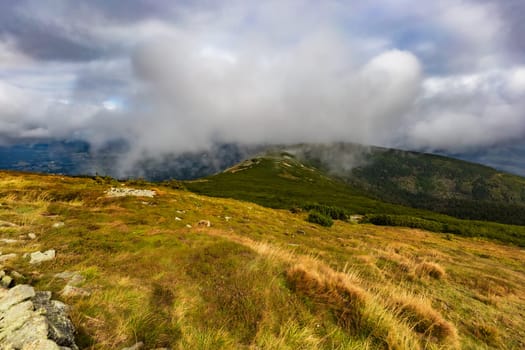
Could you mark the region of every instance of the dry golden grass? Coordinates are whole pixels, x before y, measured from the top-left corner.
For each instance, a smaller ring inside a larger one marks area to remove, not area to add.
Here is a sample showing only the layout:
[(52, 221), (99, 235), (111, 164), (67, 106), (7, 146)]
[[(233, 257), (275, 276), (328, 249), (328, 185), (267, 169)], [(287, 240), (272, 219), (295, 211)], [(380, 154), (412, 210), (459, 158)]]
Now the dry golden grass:
[[(153, 199), (135, 198), (107, 199), (102, 193), (114, 184), (98, 180), (0, 172), (0, 220), (12, 222), (17, 226), (0, 228), (0, 238), (18, 238), (32, 232), (37, 234), (37, 240), (20, 239), (20, 243), (9, 245), (0, 243), (0, 252), (20, 254), (5, 266), (21, 272), (38, 288), (52, 290), (57, 298), (64, 283), (52, 277), (57, 272), (78, 270), (87, 278), (83, 286), (93, 292), (90, 297), (64, 299), (72, 308), (72, 317), (79, 331), (79, 343), (86, 349), (118, 349), (141, 340), (150, 348), (166, 346), (176, 349), (405, 349), (490, 348), (513, 349), (525, 348), (525, 253), (523, 249), (486, 241), (456, 237), (449, 241), (441, 235), (418, 230), (349, 224), (337, 221), (328, 229), (304, 222), (305, 214), (263, 208), (250, 203), (204, 197), (162, 187), (157, 188), (159, 195)], [(32, 267), (21, 257), (22, 253), (51, 248), (58, 249), (55, 261)], [(198, 228), (195, 224), (204, 219), (212, 221), (212, 228)], [(52, 223), (65, 222), (63, 228), (53, 228)]]

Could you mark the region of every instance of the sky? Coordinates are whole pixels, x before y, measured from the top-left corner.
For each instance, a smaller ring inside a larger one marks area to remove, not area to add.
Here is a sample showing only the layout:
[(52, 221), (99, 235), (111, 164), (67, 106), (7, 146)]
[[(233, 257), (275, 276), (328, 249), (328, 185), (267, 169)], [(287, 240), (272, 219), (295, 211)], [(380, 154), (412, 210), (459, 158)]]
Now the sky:
[(1, 0), (0, 5), (0, 143), (19, 143), (39, 139), (79, 139), (88, 141), (96, 148), (112, 140), (127, 140), (131, 146), (128, 158), (136, 160), (140, 157), (206, 149), (218, 143), (247, 144), (344, 141), (430, 151), (461, 152), (523, 141), (525, 134), (525, 20), (525, 2), (521, 0), (322, 0), (221, 0), (183, 1), (160, 0)]

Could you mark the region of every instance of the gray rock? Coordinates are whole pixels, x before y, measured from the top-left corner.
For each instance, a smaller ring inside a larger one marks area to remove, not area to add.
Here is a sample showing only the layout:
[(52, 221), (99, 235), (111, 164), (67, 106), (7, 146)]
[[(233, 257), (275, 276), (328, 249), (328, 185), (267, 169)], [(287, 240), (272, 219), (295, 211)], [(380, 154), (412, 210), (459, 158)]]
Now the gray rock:
[(63, 222), (57, 222), (53, 224), (52, 227), (55, 228), (60, 228), (65, 226), (65, 223)]
[(0, 263), (3, 263), (7, 261), (15, 259), (18, 255), (14, 253), (2, 255), (0, 252)]
[(12, 271), (11, 271), (10, 275), (16, 279), (23, 279), (24, 277), (23, 275), (18, 272), (14, 270)]
[(19, 241), (15, 239), (10, 239), (2, 238), (1, 240), (0, 238), (0, 242), (8, 244), (12, 244), (20, 242)]
[(87, 297), (91, 295), (92, 294), (88, 291), (82, 288), (77, 287), (67, 284), (60, 293), (64, 296), (71, 297)]
[(31, 298), (35, 296), (35, 292), (32, 286), (25, 285), (19, 285), (10, 289), (2, 299), (0, 299), (0, 313), (4, 312), (14, 305), (22, 302)]
[(32, 240), (36, 239), (36, 237), (37, 237), (35, 233), (29, 233), (27, 236), (28, 238)]
[(44, 252), (43, 253), (39, 251), (29, 254), (31, 259), (29, 263), (32, 264), (36, 264), (47, 261), (52, 260), (55, 258), (55, 251), (56, 250), (52, 249)]
[(63, 271), (65, 272), (55, 274), (55, 277), (58, 278), (68, 281), (67, 285), (76, 286), (85, 282), (85, 278), (78, 272), (77, 272)]
[(51, 292), (37, 292), (35, 296), (32, 300), (35, 308), (38, 312), (46, 317), (48, 324), (48, 337), (59, 345), (69, 347), (72, 349), (78, 349), (75, 343), (74, 338), (75, 329), (72, 323), (68, 317), (69, 308), (64, 303), (55, 300), (51, 300)]
[(155, 196), (157, 192), (150, 190), (144, 190), (128, 188), (112, 188), (110, 189), (105, 192), (108, 197), (123, 197), (128, 196), (147, 197), (151, 198)]
[(39, 339), (35, 341), (25, 345), (22, 349), (23, 350), (60, 350), (64, 348), (60, 347), (54, 342), (48, 339)]
[(139, 350), (143, 348), (144, 347), (144, 343), (143, 342), (139, 342), (130, 347), (123, 348), (122, 350)]
[(13, 223), (1, 220), (0, 221), (0, 227), (17, 227), (18, 225)]
[(201, 227), (211, 227), (211, 222), (208, 220), (201, 220), (198, 222), (198, 226)]
[(7, 288), (11, 287), (14, 282), (13, 278), (11, 276), (5, 275), (0, 280), (0, 285), (5, 288)]

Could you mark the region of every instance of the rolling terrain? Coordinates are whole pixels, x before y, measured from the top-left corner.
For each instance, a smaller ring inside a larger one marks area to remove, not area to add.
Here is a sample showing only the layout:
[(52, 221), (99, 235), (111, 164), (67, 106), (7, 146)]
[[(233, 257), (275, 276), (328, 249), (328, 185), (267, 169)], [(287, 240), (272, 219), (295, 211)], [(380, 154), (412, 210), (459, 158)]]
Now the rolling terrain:
[[(77, 342), (84, 349), (117, 349), (143, 340), (146, 348), (167, 347), (178, 349), (485, 349), (493, 348), (512, 349), (524, 347), (525, 331), (525, 257), (523, 249), (483, 239), (453, 236), (416, 229), (358, 224), (338, 220), (329, 228), (306, 222), (307, 213), (266, 208), (250, 202), (208, 197), (167, 186), (142, 182), (120, 182), (107, 178), (75, 178), (3, 172), (0, 177), (0, 233), (2, 254), (17, 254), (16, 258), (4, 263), (4, 270), (17, 270), (22, 276), (17, 283), (29, 283), (40, 289), (53, 291), (55, 296), (71, 306), (71, 316), (78, 331)], [(85, 280), (78, 286), (91, 294), (82, 296), (61, 295), (65, 282), (55, 275), (65, 271), (77, 271)], [(24, 253), (55, 248), (56, 259), (34, 266), (22, 257)], [(153, 197), (122, 196), (113, 198), (110, 193), (145, 193), (131, 189), (156, 191)], [(27, 239), (29, 232), (37, 235), (35, 240)], [(239, 174), (249, 170), (229, 169)], [(311, 175), (312, 181), (326, 181)]]

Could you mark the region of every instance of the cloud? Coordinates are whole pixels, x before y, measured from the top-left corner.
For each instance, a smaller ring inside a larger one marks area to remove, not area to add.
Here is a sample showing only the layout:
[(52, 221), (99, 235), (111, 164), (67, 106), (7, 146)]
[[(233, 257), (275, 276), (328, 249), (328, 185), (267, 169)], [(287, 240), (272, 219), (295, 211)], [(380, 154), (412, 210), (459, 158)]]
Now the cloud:
[(427, 79), (423, 85), (423, 93), (416, 109), (412, 112), (414, 122), (410, 128), (408, 134), (411, 146), (452, 151), (464, 151), (479, 147), (490, 146), (515, 140), (521, 140), (525, 135), (525, 72), (524, 67), (518, 67), (505, 70), (491, 71), (482, 73), (434, 78)]
[(468, 149), (502, 143), (525, 136), (524, 101), (525, 72), (522, 13), (525, 8), (521, 0), (445, 0), (437, 2), (422, 2), (413, 0), (339, 1), (288, 0), (250, 1), (238, 0), (190, 2), (130, 0), (125, 2), (46, 0), (8, 1), (0, 3), (0, 140), (14, 142), (41, 137), (86, 139), (96, 146), (115, 139), (128, 140), (131, 146), (129, 162), (148, 155), (203, 149), (220, 142), (257, 143), (348, 141), (422, 149)]

